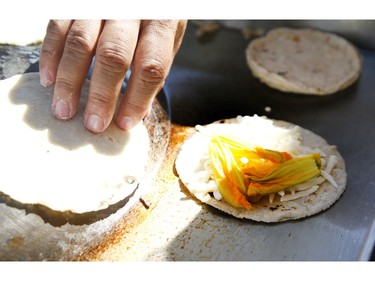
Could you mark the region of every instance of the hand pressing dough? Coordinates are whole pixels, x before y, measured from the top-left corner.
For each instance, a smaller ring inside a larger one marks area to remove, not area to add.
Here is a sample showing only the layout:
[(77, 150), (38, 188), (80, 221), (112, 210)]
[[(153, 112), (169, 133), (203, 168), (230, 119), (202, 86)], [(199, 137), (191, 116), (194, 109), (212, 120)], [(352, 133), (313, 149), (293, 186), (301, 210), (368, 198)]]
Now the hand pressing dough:
[(83, 123), (83, 114), (90, 81), (86, 81), (82, 91), (78, 112), (71, 121), (58, 121), (52, 114), (51, 107), (53, 88), (45, 88), (41, 86), (38, 72), (14, 76), (5, 80), (0, 81), (0, 125), (1, 131), (0, 156), (0, 195), (3, 193), (24, 204), (41, 204), (57, 211), (69, 211), (80, 213), (100, 210), (120, 201), (130, 195), (136, 188), (139, 181), (144, 175), (150, 149), (150, 142), (148, 132), (143, 123), (128, 131), (123, 131), (113, 124), (102, 134), (94, 134), (85, 129)]

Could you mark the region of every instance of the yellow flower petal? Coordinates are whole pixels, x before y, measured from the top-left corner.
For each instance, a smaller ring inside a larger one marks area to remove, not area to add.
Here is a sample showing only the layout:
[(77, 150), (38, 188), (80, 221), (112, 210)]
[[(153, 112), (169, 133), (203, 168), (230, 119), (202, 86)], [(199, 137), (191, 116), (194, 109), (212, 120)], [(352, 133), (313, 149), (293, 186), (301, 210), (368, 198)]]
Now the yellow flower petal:
[(320, 155), (316, 153), (294, 159), (289, 153), (266, 149), (259, 147), (251, 148), (241, 143), (227, 137), (220, 135), (213, 136), (209, 145), (209, 153), (215, 180), (218, 186), (219, 191), (226, 202), (235, 207), (251, 208), (250, 200), (263, 195), (275, 193), (289, 187), (306, 181), (316, 176), (320, 175), (321, 162)]

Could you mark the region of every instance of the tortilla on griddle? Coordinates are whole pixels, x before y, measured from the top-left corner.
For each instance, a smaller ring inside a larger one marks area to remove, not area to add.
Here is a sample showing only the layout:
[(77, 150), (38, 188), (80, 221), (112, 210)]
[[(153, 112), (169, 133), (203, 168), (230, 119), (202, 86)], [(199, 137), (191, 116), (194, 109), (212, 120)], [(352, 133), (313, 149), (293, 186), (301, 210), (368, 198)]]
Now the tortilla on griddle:
[(253, 74), (256, 77), (269, 86), (284, 92), (301, 94), (324, 95), (332, 94), (346, 88), (355, 82), (359, 78), (361, 70), (361, 58), (360, 54), (355, 46), (345, 39), (335, 34), (308, 28), (295, 29), (289, 28), (276, 28), (271, 30), (264, 36), (253, 40), (248, 46), (246, 50), (246, 57), (247, 63)]
[(88, 95), (90, 82), (86, 80), (81, 92), (81, 96), (77, 113), (70, 121), (64, 121), (58, 120), (53, 116), (51, 108), (53, 92), (53, 87), (47, 88), (41, 86), (39, 73), (29, 73), (16, 76), (0, 81), (0, 126), (2, 130), (0, 153), (1, 176), (0, 181), (0, 192), (23, 204), (40, 204), (56, 211), (71, 211), (75, 213), (83, 213), (101, 210), (124, 199), (133, 194), (145, 172), (146, 165), (149, 158), (150, 141), (147, 129), (142, 122), (133, 129), (126, 131), (120, 129), (112, 122), (106, 131), (100, 134), (94, 134), (84, 128), (84, 109)]
[[(222, 120), (203, 126), (206, 133), (195, 131), (188, 137), (182, 145), (176, 158), (175, 166), (180, 180), (195, 197), (201, 201), (235, 217), (270, 223), (298, 219), (316, 214), (332, 206), (340, 197), (345, 190), (347, 178), (344, 160), (335, 146), (328, 144), (323, 138), (308, 130), (284, 121), (269, 119), (265, 117), (253, 116), (240, 116), (236, 118)], [(328, 179), (321, 183), (316, 191), (306, 196), (293, 200), (281, 202), (281, 196), (275, 195), (272, 204), (268, 196), (263, 196), (260, 202), (252, 203), (252, 208), (249, 210), (233, 207), (224, 201), (215, 199), (212, 192), (215, 183), (211, 176), (209, 177), (204, 163), (209, 159), (208, 152), (209, 137), (207, 137), (207, 132), (223, 132), (230, 135), (239, 140), (251, 139), (251, 143), (261, 145), (266, 148), (287, 151), (296, 156), (305, 154), (309, 152), (320, 152), (322, 161), (322, 171), (327, 167), (328, 159), (332, 156), (337, 160), (330, 174), (337, 185), (336, 188)]]

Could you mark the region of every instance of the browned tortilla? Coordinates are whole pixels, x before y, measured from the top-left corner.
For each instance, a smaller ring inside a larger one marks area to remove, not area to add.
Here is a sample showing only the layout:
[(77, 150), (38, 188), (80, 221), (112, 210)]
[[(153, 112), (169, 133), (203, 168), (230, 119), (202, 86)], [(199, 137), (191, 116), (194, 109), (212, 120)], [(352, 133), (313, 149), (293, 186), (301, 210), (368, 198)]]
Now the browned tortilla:
[(345, 39), (335, 34), (312, 29), (303, 29), (277, 28), (270, 31), (264, 36), (252, 41), (246, 50), (247, 63), (251, 70), (253, 75), (269, 86), (282, 91), (292, 93), (322, 95), (332, 94), (344, 89), (355, 82), (359, 77), (361, 70), (361, 57), (356, 47)]
[[(206, 149), (202, 148), (208, 145), (206, 137), (198, 132), (193, 132), (181, 147), (176, 159), (175, 165), (179, 178), (191, 193), (194, 196), (201, 201), (229, 214), (239, 218), (244, 218), (264, 222), (278, 222), (298, 219), (316, 214), (332, 206), (340, 197), (344, 191), (346, 186), (347, 177), (344, 160), (335, 146), (329, 145), (323, 138), (308, 130), (297, 126), (302, 138), (301, 143), (312, 148), (319, 148), (322, 152), (326, 154), (327, 158), (331, 155), (337, 155), (337, 163), (331, 174), (339, 187), (335, 187), (327, 181), (323, 182), (317, 191), (307, 196), (291, 201), (281, 202), (275, 197), (274, 202), (270, 204), (268, 196), (264, 196), (260, 202), (252, 204), (253, 208), (250, 210), (232, 207), (223, 200), (219, 201), (214, 198), (211, 193), (197, 191), (196, 186), (194, 186), (197, 163), (202, 159), (202, 153)], [(231, 126), (232, 123), (237, 123), (236, 119), (221, 120), (222, 123), (214, 123), (205, 126)], [(274, 121), (274, 125), (286, 128), (295, 128), (296, 125), (282, 121)]]

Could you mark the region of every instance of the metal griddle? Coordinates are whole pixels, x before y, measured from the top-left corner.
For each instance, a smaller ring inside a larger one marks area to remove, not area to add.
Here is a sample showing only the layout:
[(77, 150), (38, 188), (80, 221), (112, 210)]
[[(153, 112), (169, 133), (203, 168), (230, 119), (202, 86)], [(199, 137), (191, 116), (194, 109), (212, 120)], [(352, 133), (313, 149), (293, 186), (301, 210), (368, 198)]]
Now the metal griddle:
[[(347, 189), (340, 200), (329, 210), (307, 219), (270, 225), (242, 221), (237, 239), (244, 242), (247, 232), (249, 241), (260, 247), (242, 246), (246, 248), (236, 257), (229, 255), (229, 259), (242, 260), (368, 260), (374, 247), (375, 237), (375, 151), (374, 147), (375, 131), (375, 44), (374, 46), (375, 21), (350, 22), (318, 21), (241, 21), (219, 22), (222, 26), (217, 31), (197, 38), (197, 30), (203, 22), (191, 23), (186, 32), (185, 40), (176, 59), (165, 89), (170, 101), (172, 123), (190, 126), (208, 123), (218, 119), (246, 115), (258, 114), (295, 123), (314, 132), (323, 137), (331, 144), (336, 145), (346, 162), (348, 177)], [(242, 35), (243, 28), (263, 28), (265, 31), (276, 26), (317, 27), (332, 31), (336, 31), (350, 40), (358, 47), (363, 58), (363, 71), (358, 82), (344, 91), (328, 96), (307, 96), (284, 93), (272, 89), (253, 77), (246, 63), (245, 50), (252, 38), (247, 39)], [(353, 28), (344, 33), (344, 26), (356, 27), (361, 33), (353, 33)], [(272, 111), (267, 111), (268, 106)]]
[[(154, 102), (151, 111), (143, 121), (148, 131), (151, 143), (149, 157), (144, 176), (129, 196), (105, 209), (94, 212), (90, 212), (79, 214), (71, 212), (61, 212), (52, 210), (42, 205), (23, 204), (0, 192), (0, 260), (78, 260), (88, 252), (99, 247), (103, 242), (108, 240), (110, 236), (123, 221), (136, 221), (135, 209), (144, 208), (143, 197), (152, 184), (165, 155), (169, 137), (170, 123), (167, 113), (162, 106), (163, 98)], [(0, 79), (5, 79), (14, 75), (29, 72), (37, 72), (39, 68), (39, 60), (40, 44), (25, 46), (0, 45)]]
[[(359, 260), (370, 260), (375, 242), (375, 184), (373, 178), (375, 163), (375, 152), (373, 148), (375, 116), (375, 49), (371, 40), (365, 40), (364, 36), (375, 36), (374, 23), (366, 21), (367, 31), (360, 34), (346, 33), (337, 28), (339, 22), (325, 21), (240, 21), (220, 22), (222, 28), (198, 38), (196, 32), (203, 21), (189, 22), (184, 40), (158, 101), (165, 112), (169, 112), (169, 122), (162, 121), (163, 135), (154, 134), (156, 143), (163, 139), (158, 156), (162, 163), (159, 170), (146, 193), (124, 202), (114, 210), (95, 220), (90, 216), (85, 218), (86, 224), (74, 225), (74, 221), (61, 225), (54, 225), (45, 221), (46, 217), (35, 211), (30, 213), (28, 207), (11, 203), (4, 196), (0, 197), (0, 260), (70, 260), (74, 259), (89, 260), (137, 259), (144, 260)], [(304, 127), (323, 137), (331, 144), (336, 145), (346, 162), (348, 177), (347, 188), (340, 200), (329, 209), (317, 215), (305, 219), (274, 224), (266, 224), (233, 218), (198, 202), (180, 185), (173, 171), (173, 158), (188, 129), (197, 124), (206, 124), (218, 119), (252, 114), (265, 115), (271, 118), (284, 120)], [(359, 81), (344, 91), (325, 97), (303, 96), (284, 93), (271, 89), (254, 78), (246, 64), (245, 49), (252, 39), (243, 37), (242, 28), (269, 28), (288, 25), (295, 26), (316, 26), (340, 33), (358, 46), (363, 59), (363, 70)], [(18, 73), (38, 70), (39, 46), (0, 46), (0, 80)], [(17, 231), (35, 238), (35, 240), (15, 235)], [(350, 22), (348, 26), (352, 26), (357, 22)], [(137, 206), (134, 213), (131, 206)], [(28, 243), (37, 241), (35, 245)], [(165, 143), (170, 140), (167, 148)]]

